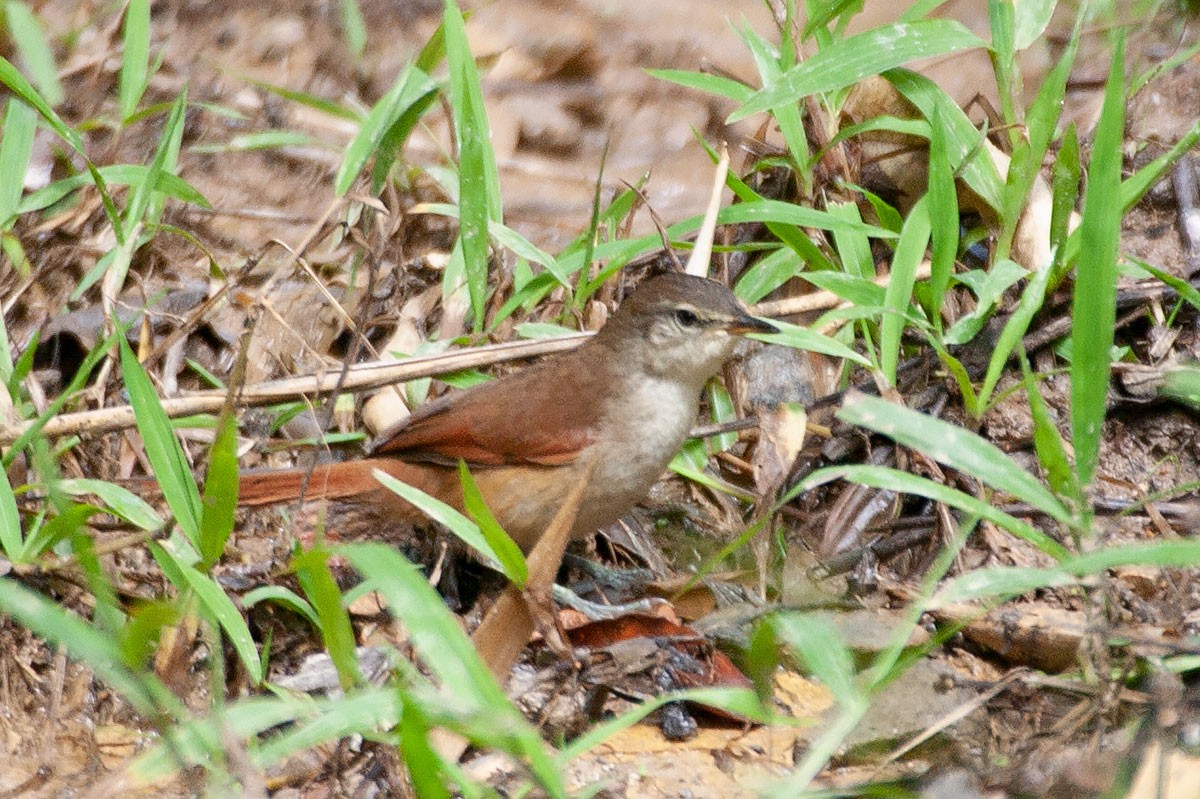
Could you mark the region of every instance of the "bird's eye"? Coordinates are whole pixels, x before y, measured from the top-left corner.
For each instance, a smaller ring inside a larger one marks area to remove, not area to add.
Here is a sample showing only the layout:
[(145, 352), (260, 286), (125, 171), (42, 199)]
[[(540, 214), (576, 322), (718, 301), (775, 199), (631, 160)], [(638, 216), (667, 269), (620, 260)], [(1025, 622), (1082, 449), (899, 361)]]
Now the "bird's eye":
[(681, 326), (688, 327), (693, 327), (698, 326), (700, 319), (693, 311), (686, 309), (677, 309), (675, 312), (675, 319)]

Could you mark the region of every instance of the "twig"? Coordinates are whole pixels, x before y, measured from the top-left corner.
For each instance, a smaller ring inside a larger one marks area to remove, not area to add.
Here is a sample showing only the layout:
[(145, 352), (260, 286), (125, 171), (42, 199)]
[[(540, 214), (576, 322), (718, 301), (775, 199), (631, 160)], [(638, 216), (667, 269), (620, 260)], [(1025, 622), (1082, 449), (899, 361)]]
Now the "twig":
[[(343, 384), (339, 385), (339, 371), (263, 382), (245, 387), (241, 397), (243, 406), (262, 406), (290, 400), (302, 395), (325, 394), (335, 391), (364, 391), (410, 380), (573, 349), (591, 334), (580, 334), (551, 339), (505, 343), (456, 352), (411, 358), (402, 362), (391, 361), (366, 363), (351, 368)], [(135, 426), (132, 407), (127, 405), (60, 415), (49, 420), (42, 429), (50, 437), (78, 434), (111, 432)], [(208, 390), (162, 400), (164, 411), (172, 418), (202, 413), (215, 413), (220, 410), (226, 394), (225, 390)], [(32, 420), (0, 427), (0, 445), (12, 443), (32, 425)]]

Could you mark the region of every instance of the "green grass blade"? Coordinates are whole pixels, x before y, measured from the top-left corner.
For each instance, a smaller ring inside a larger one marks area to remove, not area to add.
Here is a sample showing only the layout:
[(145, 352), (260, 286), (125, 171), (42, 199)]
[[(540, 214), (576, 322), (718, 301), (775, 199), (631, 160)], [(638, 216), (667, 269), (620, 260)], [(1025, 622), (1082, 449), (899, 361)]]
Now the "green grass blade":
[(1051, 264), (1045, 264), (1035, 273), (1022, 293), (1018, 306), (1005, 324), (994, 346), (982, 386), (979, 392), (979, 406), (981, 411), (986, 408), (1002, 374), (1009, 357), (1020, 343), (1037, 311), (1042, 307), (1053, 269)]
[(268, 601), (289, 609), (307, 620), (312, 626), (314, 630), (320, 630), (320, 624), (317, 614), (310, 603), (290, 589), (279, 585), (266, 585), (253, 589), (241, 596), (241, 606), (247, 610), (264, 601)]
[(40, 22), (26, 3), (10, 0), (4, 4), (8, 30), (24, 64), (42, 96), (53, 106), (60, 105), (64, 99), (63, 89), (58, 79), (56, 66), (53, 60), (53, 49), (46, 38)]
[(1052, 417), (1048, 406), (1039, 389), (1027, 359), (1022, 355), (1020, 362), (1033, 423), (1033, 440), (1038, 459), (1053, 490), (1061, 496), (1070, 497), (1078, 506), (1082, 504), (1083, 498), (1068, 456), (1066, 446)]
[(496, 569), (515, 582), (514, 575), (509, 575), (499, 554), (493, 550), (488, 539), (480, 530), (477, 524), (451, 506), (419, 490), (400, 481), (383, 471), (376, 469), (373, 474), (384, 486), (423, 512), (432, 520), (445, 527), (478, 552), (491, 567)]
[(1042, 568), (1006, 566), (995, 568), (980, 568), (954, 578), (943, 584), (928, 604), (929, 609), (945, 608), (960, 603), (984, 599), (1004, 599), (1032, 591), (1056, 586), (1069, 585), (1076, 582), (1071, 573), (1062, 568)]
[(157, 192), (157, 186), (160, 175), (173, 173), (177, 159), (182, 133), (182, 125), (187, 104), (187, 93), (185, 88), (175, 100), (168, 115), (154, 155), (142, 181), (132, 184), (125, 214), (125, 222), (127, 230), (136, 229), (147, 217), (152, 223), (157, 221), (156, 214), (149, 214), (153, 199)]
[(437, 86), (427, 74), (413, 66), (409, 66), (401, 72), (391, 88), (373, 107), (354, 138), (347, 147), (335, 178), (334, 188), (337, 195), (342, 196), (349, 191), (355, 180), (372, 156), (377, 154), (389, 133), (406, 112), (421, 103), (424, 98), (432, 96)]
[(235, 417), (230, 413), (223, 413), (218, 423), (218, 430), (212, 446), (203, 491), (198, 550), (201, 556), (201, 568), (206, 571), (220, 559), (224, 552), (227, 541), (234, 527), (239, 481), (237, 453), (237, 426)]
[(786, 502), (812, 488), (837, 479), (843, 479), (869, 487), (885, 489), (927, 498), (942, 503), (991, 522), (1035, 546), (1043, 552), (1060, 561), (1070, 554), (1060, 543), (1031, 525), (1004, 512), (987, 502), (928, 479), (899, 470), (869, 465), (855, 465), (827, 468), (818, 470), (789, 490), (782, 501)]
[(940, 331), (942, 327), (942, 302), (954, 271), (959, 242), (959, 209), (945, 128), (942, 123), (939, 112), (936, 108), (930, 123), (928, 190), (932, 248), (928, 311), (935, 329)]
[(888, 436), (901, 444), (918, 450), (941, 463), (983, 481), (989, 485), (1037, 508), (1056, 520), (1065, 524), (1071, 522), (1071, 515), (1061, 502), (1035, 477), (1016, 463), (995, 445), (961, 427), (868, 395), (854, 393), (848, 396), (837, 418)]
[(355, 635), (337, 583), (328, 567), (328, 552), (320, 547), (300, 553), (294, 561), (297, 577), (318, 618), (319, 626), (326, 648), (337, 671), (342, 688), (347, 689), (364, 683), (357, 659)]
[(646, 69), (647, 73), (654, 77), (680, 85), (744, 103), (754, 95), (754, 89), (736, 80), (712, 74), (676, 69)]
[(356, 57), (361, 56), (365, 49), (367, 41), (367, 34), (365, 22), (358, 4), (357, 0), (342, 0), (341, 7), (341, 19), (343, 31), (349, 51)]
[(889, 384), (895, 385), (897, 368), (899, 363), (902, 333), (908, 316), (917, 269), (924, 257), (931, 230), (928, 196), (925, 196), (913, 206), (904, 224), (892, 261), (890, 280), (885, 294), (886, 306), (890, 312), (884, 315), (880, 327), (880, 364), (883, 375)]
[(118, 105), (121, 121), (126, 122), (133, 116), (149, 82), (150, 8), (150, 0), (129, 0), (125, 12), (123, 35), (123, 51), (118, 83)]
[(916, 59), (948, 54), (967, 49), (985, 47), (986, 43), (958, 23), (950, 20), (923, 20), (917, 22), (888, 25), (849, 37), (826, 48), (786, 72), (775, 87), (759, 91), (732, 114), (727, 121), (733, 123), (754, 114), (787, 104), (794, 104), (807, 95), (844, 88), (864, 79)]
[[(58, 180), (24, 198), (17, 209), (17, 213), (22, 214), (41, 210), (58, 202), (72, 192), (84, 186), (95, 185), (95, 176), (89, 171)], [(181, 178), (168, 172), (160, 172), (154, 190), (184, 202), (195, 204), (204, 208), (211, 208), (211, 204), (195, 187)], [(147, 181), (149, 166), (137, 164), (120, 164), (101, 167), (96, 170), (106, 185), (135, 185)]]
[(1003, 185), (995, 166), (983, 147), (982, 136), (959, 106), (936, 84), (928, 78), (905, 69), (895, 69), (885, 72), (884, 77), (914, 105), (928, 121), (937, 116), (944, 128), (946, 148), (957, 176), (994, 209), (1001, 209), (1003, 197)]
[(192, 567), (180, 565), (181, 572), (188, 586), (194, 591), (207, 618), (224, 633), (234, 648), (248, 675), (255, 685), (262, 683), (265, 678), (263, 665), (251, 633), (241, 613), (224, 590), (214, 579)]
[(538, 734), (512, 706), (459, 624), (420, 571), (391, 548), (380, 544), (353, 544), (337, 548), (336, 552), (344, 556), (385, 598), (392, 613), (402, 619), (424, 663), (436, 676), (440, 684), (453, 689), (455, 699), (473, 705), (494, 736), (503, 730), (509, 747), (529, 760), (530, 769), (552, 797), (569, 796), (556, 765)]
[(502, 528), (488, 507), (478, 487), (465, 462), (460, 459), (458, 465), (465, 510), (478, 526), (483, 536), (502, 567), (502, 571), (517, 588), (523, 590), (528, 582), (527, 564), (521, 550)]
[(1072, 305), (1071, 428), (1079, 483), (1084, 487), (1090, 483), (1097, 467), (1110, 373), (1110, 351), (1114, 335), (1118, 245), (1122, 216), (1120, 197), (1125, 109), (1124, 74), (1124, 41), (1121, 37), (1116, 45), (1100, 118), (1094, 138), (1081, 224), (1080, 256)]
[(102, 681), (116, 690), (141, 714), (152, 719), (165, 711), (176, 717), (185, 716), (183, 709), (171, 693), (152, 673), (131, 671), (124, 664), (124, 655), (115, 638), (98, 631), (55, 601), (29, 590), (14, 580), (0, 577), (0, 611), (45, 640), (64, 648), (73, 659), (86, 664)]
[(10, 560), (16, 560), (22, 554), (24, 542), (19, 511), (11, 484), (5, 469), (0, 468), (0, 547), (6, 557)]
[(164, 524), (163, 520), (145, 500), (122, 486), (96, 479), (79, 478), (58, 480), (58, 490), (69, 496), (77, 497), (94, 494), (104, 502), (105, 510), (142, 529), (150, 531), (161, 529)]
[(10, 228), (18, 209), (23, 191), (25, 177), (32, 151), (37, 122), (37, 115), (30, 106), (15, 98), (10, 98), (7, 102), (0, 140), (0, 230)]
[(400, 749), (416, 796), (420, 799), (450, 799), (451, 795), (444, 782), (442, 774), (444, 770), (440, 759), (431, 746), (430, 727), (425, 718), (420, 703), (416, 701), (405, 701), (400, 721)]
[(202, 503), (188, 463), (150, 379), (125, 340), (122, 336), (119, 343), (121, 368), (138, 430), (142, 437), (146, 453), (166, 502), (175, 516), (180, 528), (194, 546), (199, 550), (200, 519)]
[(871, 367), (870, 362), (861, 355), (835, 339), (810, 329), (780, 321), (772, 321), (781, 331), (775, 334), (752, 334), (750, 338), (770, 343), (806, 350), (852, 361), (864, 366)]
[(469, 47), (462, 15), (454, 0), (446, 0), (443, 24), (445, 34), (446, 56), (450, 69), (450, 103), (453, 110), (459, 153), (460, 240), (462, 244), (469, 297), (474, 316), (474, 327), (477, 332), (483, 328), (488, 273), (488, 224), (492, 221), (503, 221), (498, 173), (490, 140), (490, 131), (478, 72)]
[(15, 456), (37, 439), (47, 422), (59, 413), (66, 404), (74, 399), (78, 391), (83, 388), (97, 364), (106, 357), (106, 354), (113, 344), (116, 333), (89, 352), (69, 383), (26, 430), (14, 441), (0, 460), (0, 465), (7, 467)]
[(797, 654), (809, 672), (830, 690), (839, 705), (863, 699), (857, 682), (853, 657), (829, 619), (809, 614), (782, 613), (774, 616), (770, 622), (776, 633), (777, 638)]

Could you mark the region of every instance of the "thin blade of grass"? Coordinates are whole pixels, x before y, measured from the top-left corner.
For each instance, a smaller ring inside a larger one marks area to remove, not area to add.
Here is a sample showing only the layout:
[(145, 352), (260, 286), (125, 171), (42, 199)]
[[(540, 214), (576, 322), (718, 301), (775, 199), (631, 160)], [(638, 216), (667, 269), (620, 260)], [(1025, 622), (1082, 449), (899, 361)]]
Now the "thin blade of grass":
[[(40, 210), (55, 204), (72, 192), (84, 186), (95, 185), (94, 175), (86, 172), (58, 180), (24, 198), (17, 209), (17, 213), (22, 214)], [(195, 204), (205, 208), (211, 208), (211, 204), (194, 186), (176, 175), (160, 171), (155, 186), (155, 190), (184, 202)], [(149, 166), (137, 164), (120, 164), (100, 167), (97, 171), (107, 185), (135, 185), (148, 180)]]
[(24, 182), (32, 151), (38, 117), (32, 108), (16, 98), (10, 98), (7, 102), (0, 140), (0, 227), (8, 230), (16, 215), (23, 191)]
[(994, 209), (1000, 209), (1003, 201), (1003, 185), (995, 166), (983, 147), (982, 136), (959, 106), (936, 84), (928, 78), (905, 69), (894, 69), (882, 74), (905, 98), (918, 108), (925, 119), (930, 120), (936, 115), (944, 127), (946, 150), (957, 176)]
[(870, 487), (881, 488), (928, 498), (940, 502), (991, 522), (1033, 545), (1056, 560), (1064, 560), (1069, 554), (1065, 547), (1043, 532), (986, 502), (936, 482), (903, 471), (882, 467), (861, 465), (824, 468), (813, 473), (788, 491), (783, 501), (789, 501), (804, 491), (837, 479), (843, 479)]
[(100, 498), (105, 504), (107, 511), (140, 528), (148, 531), (160, 529), (164, 525), (164, 521), (145, 500), (120, 485), (96, 479), (77, 478), (58, 481), (58, 489), (67, 495), (76, 497), (88, 495), (94, 495)]
[(293, 562), (298, 580), (317, 616), (323, 641), (338, 674), (341, 687), (345, 690), (364, 683), (357, 659), (355, 635), (337, 583), (328, 566), (329, 552), (322, 548), (314, 548), (297, 555)]
[(755, 90), (739, 81), (717, 75), (693, 71), (673, 69), (646, 69), (647, 73), (654, 77), (683, 86), (730, 99), (743, 103), (747, 102), (754, 94)]
[(6, 470), (0, 467), (0, 546), (8, 560), (14, 560), (19, 557), (23, 549), (24, 540), (23, 536), (19, 510), (16, 502), (15, 495)]
[(165, 500), (173, 513), (180, 528), (195, 548), (199, 550), (201, 499), (188, 463), (150, 379), (122, 335), (119, 340), (121, 369), (139, 433), (142, 437), (146, 453)]
[(811, 58), (788, 70), (774, 87), (760, 91), (729, 116), (728, 122), (733, 123), (753, 114), (790, 103), (794, 104), (807, 95), (844, 88), (868, 77), (917, 59), (947, 54), (967, 49), (986, 47), (985, 43), (960, 24), (949, 20), (922, 20), (885, 26), (844, 39), (822, 50)]
[(64, 99), (64, 93), (57, 75), (57, 69), (53, 59), (54, 50), (46, 38), (40, 22), (26, 3), (9, 0), (5, 5), (6, 22), (11, 39), (20, 55), (21, 59), (41, 94), (51, 106), (60, 105)]
[(157, 222), (157, 214), (149, 213), (156, 193), (159, 175), (173, 173), (177, 160), (182, 134), (182, 125), (187, 105), (187, 92), (185, 88), (176, 99), (172, 106), (159, 139), (158, 145), (142, 181), (132, 184), (125, 214), (126, 228), (132, 230), (142, 223), (145, 218), (152, 222)]
[(1038, 459), (1051, 486), (1059, 495), (1069, 497), (1080, 507), (1084, 499), (1070, 462), (1064, 442), (1041, 393), (1026, 357), (1022, 354), (1020, 362), (1033, 423), (1033, 440)]
[(838, 415), (841, 420), (881, 433), (904, 445), (918, 450), (941, 463), (969, 475), (1034, 506), (1054, 519), (1065, 524), (1071, 521), (1071, 514), (1055, 496), (1035, 477), (1016, 463), (993, 444), (961, 427), (865, 394), (855, 392), (848, 395)]
[(942, 329), (942, 302), (953, 272), (959, 244), (959, 210), (954, 180), (954, 171), (950, 164), (949, 147), (939, 110), (935, 109), (930, 125), (928, 190), (932, 245), (931, 274), (929, 285), (929, 312), (934, 329), (938, 331)]
[(789, 647), (800, 659), (811, 673), (831, 692), (838, 703), (843, 704), (861, 699), (861, 690), (856, 681), (855, 660), (829, 619), (808, 614), (782, 613), (772, 617), (770, 622), (778, 639)]
[(223, 554), (228, 539), (233, 530), (239, 484), (239, 475), (237, 453), (237, 422), (232, 413), (223, 413), (219, 419), (217, 433), (210, 451), (209, 462), (204, 485), (199, 533), (199, 551), (202, 559), (200, 568), (207, 570), (217, 562)]
[(118, 105), (121, 121), (127, 122), (137, 109), (149, 80), (150, 0), (129, 0), (126, 6), (123, 30), (123, 47), (121, 67), (118, 82)]
[(262, 662), (252, 635), (243, 616), (230, 598), (215, 580), (192, 567), (180, 565), (180, 570), (187, 584), (195, 593), (206, 615), (215, 626), (222, 630), (232, 645), (248, 675), (256, 686), (264, 681), (265, 675)]
[(528, 759), (530, 769), (551, 796), (565, 798), (568, 794), (560, 772), (537, 731), (529, 725), (510, 703), (455, 618), (421, 573), (390, 547), (377, 544), (353, 544), (336, 548), (385, 598), (393, 613), (400, 614), (423, 661), (444, 686), (453, 686), (455, 699), (475, 705), (493, 735), (503, 733), (508, 742), (508, 751), (515, 752)]
[(806, 328), (778, 321), (772, 321), (781, 332), (773, 334), (752, 334), (748, 337), (753, 339), (810, 351), (848, 360), (869, 367), (871, 363), (860, 354), (835, 339)]
[(450, 101), (453, 111), (459, 149), (459, 166), (460, 237), (466, 269), (467, 286), (474, 317), (475, 332), (482, 331), (487, 290), (488, 256), (488, 226), (491, 221), (503, 221), (498, 173), (490, 140), (490, 131), (478, 72), (468, 43), (462, 14), (453, 0), (446, 0), (443, 24), (445, 33), (446, 57), (450, 67)]
[(1124, 38), (1118, 38), (1092, 151), (1081, 223), (1080, 257), (1072, 303), (1071, 428), (1079, 484), (1086, 487), (1091, 481), (1097, 468), (1110, 374), (1110, 352), (1114, 335), (1118, 247), (1122, 215), (1120, 197), (1125, 109), (1124, 74)]
[(477, 551), (489, 566), (504, 574), (511, 581), (515, 582), (520, 575), (510, 575), (505, 570), (505, 565), (499, 554), (493, 550), (489, 541), (475, 522), (449, 505), (419, 490), (400, 481), (383, 471), (376, 469), (373, 474), (384, 486), (419, 509), (431, 519), (447, 528), (469, 546)]
[(465, 462), (460, 459), (458, 465), (460, 480), (463, 493), (464, 507), (468, 514), (477, 524), (490, 549), (502, 565), (502, 571), (519, 590), (524, 590), (528, 579), (527, 565), (520, 549), (502, 528), (489, 508)]
[(895, 385), (897, 367), (899, 363), (902, 333), (908, 316), (917, 269), (924, 257), (931, 230), (928, 195), (913, 206), (905, 222), (893, 256), (890, 278), (885, 295), (885, 305), (891, 312), (884, 315), (880, 325), (880, 366), (885, 380), (891, 385)]
[(356, 135), (347, 147), (335, 178), (334, 189), (338, 196), (345, 196), (370, 158), (377, 153), (388, 134), (405, 113), (435, 91), (436, 85), (427, 74), (412, 65), (403, 70), (387, 93), (373, 106)]
[(185, 711), (167, 688), (151, 672), (132, 672), (125, 666), (123, 653), (116, 639), (97, 630), (55, 601), (34, 592), (13, 580), (0, 577), (0, 610), (42, 638), (64, 649), (75, 660), (87, 664), (99, 679), (116, 690), (140, 713), (147, 717), (157, 717), (164, 712), (176, 718), (185, 717)]
[(361, 56), (364, 51), (367, 40), (366, 26), (360, 9), (357, 0), (342, 0), (341, 7), (341, 19), (343, 31), (346, 41), (348, 50), (356, 57)]

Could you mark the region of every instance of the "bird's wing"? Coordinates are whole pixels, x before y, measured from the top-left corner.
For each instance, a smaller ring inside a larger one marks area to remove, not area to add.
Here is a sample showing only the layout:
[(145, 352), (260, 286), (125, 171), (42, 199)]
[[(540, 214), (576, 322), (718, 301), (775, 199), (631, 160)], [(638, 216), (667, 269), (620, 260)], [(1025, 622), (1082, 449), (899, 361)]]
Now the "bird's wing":
[(579, 402), (555, 402), (548, 394), (559, 396), (558, 391), (548, 391), (539, 369), (530, 369), (518, 375), (484, 384), (425, 405), (408, 418), (381, 433), (372, 449), (373, 456), (390, 455), (416, 461), (455, 462), (461, 458), (470, 465), (492, 466), (517, 464), (559, 465), (571, 462), (590, 444), (599, 411)]

